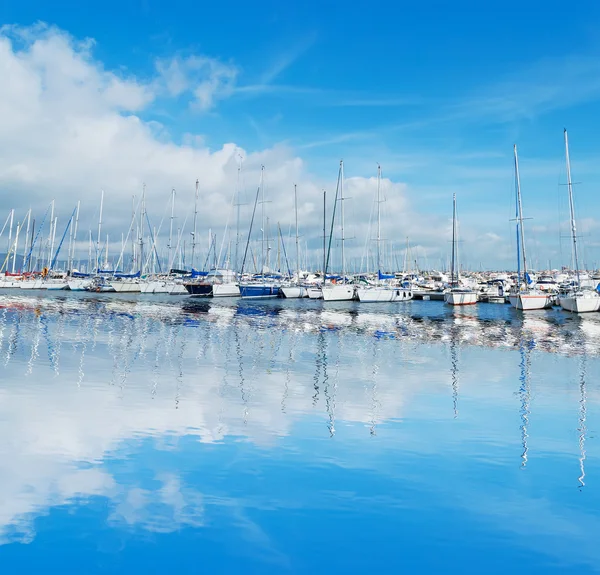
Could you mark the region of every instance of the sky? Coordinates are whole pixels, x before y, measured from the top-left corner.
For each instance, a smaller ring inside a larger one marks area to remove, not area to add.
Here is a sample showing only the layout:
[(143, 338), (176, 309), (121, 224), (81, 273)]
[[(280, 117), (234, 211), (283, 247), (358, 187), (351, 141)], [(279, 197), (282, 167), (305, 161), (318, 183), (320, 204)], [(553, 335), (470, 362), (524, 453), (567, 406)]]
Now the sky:
[[(378, 163), (382, 168), (381, 247), (385, 268), (403, 267), (407, 237), (411, 247), (409, 258), (422, 268), (443, 268), (449, 260), (452, 194), (457, 193), (461, 265), (471, 269), (515, 269), (513, 144), (518, 145), (529, 260), (538, 269), (570, 264), (563, 128), (569, 131), (577, 220), (583, 265), (600, 267), (600, 218), (595, 200), (598, 184), (600, 109), (600, 5), (582, 0), (569, 12), (559, 2), (505, 2), (493, 9), (483, 2), (380, 2), (350, 5), (331, 2), (196, 4), (191, 2), (144, 0), (92, 5), (68, 0), (58, 3), (0, 0), (0, 226), (13, 208), (19, 222), (31, 206), (38, 223), (54, 198), (60, 236), (78, 200), (82, 200), (78, 248), (84, 258), (90, 231), (95, 242), (101, 190), (105, 193), (103, 233), (109, 235), (110, 254), (117, 255), (145, 183), (149, 220), (159, 231), (161, 251), (166, 248), (171, 189), (176, 189), (175, 229), (190, 248), (195, 180), (199, 180), (198, 252), (207, 252), (211, 232), (217, 235), (218, 252), (234, 254), (236, 215), (232, 203), (240, 203), (240, 230), (247, 235), (260, 169), (264, 164), (267, 223), (261, 226), (274, 238), (279, 223), (289, 252), (293, 252), (294, 188), (297, 184), (301, 258), (311, 267), (321, 262), (323, 189), (327, 191), (327, 218), (331, 217), (340, 160), (344, 160), (345, 232), (349, 269), (372, 268), (377, 244), (375, 222)], [(334, 266), (340, 264), (339, 220), (334, 228)], [(7, 251), (7, 232), (0, 239), (0, 251)]]

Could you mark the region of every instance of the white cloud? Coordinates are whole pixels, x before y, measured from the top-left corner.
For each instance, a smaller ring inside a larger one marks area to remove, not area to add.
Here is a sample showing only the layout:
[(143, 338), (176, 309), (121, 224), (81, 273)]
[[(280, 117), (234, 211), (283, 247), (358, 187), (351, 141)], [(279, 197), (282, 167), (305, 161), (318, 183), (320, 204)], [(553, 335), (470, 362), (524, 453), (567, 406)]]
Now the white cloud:
[[(293, 220), (293, 185), (298, 184), (301, 233), (309, 248), (311, 265), (320, 263), (322, 190), (327, 188), (330, 214), (335, 188), (336, 164), (332, 165), (327, 179), (310, 173), (305, 161), (286, 143), (260, 150), (246, 151), (230, 141), (217, 148), (208, 147), (206, 135), (189, 132), (174, 140), (169, 125), (159, 123), (152, 109), (170, 97), (204, 113), (234, 92), (238, 69), (235, 64), (201, 55), (175, 56), (157, 61), (155, 76), (140, 78), (129, 72), (107, 70), (94, 56), (94, 41), (79, 41), (60, 29), (40, 24), (30, 28), (4, 27), (0, 30), (0, 74), (5, 80), (0, 96), (0, 186), (3, 196), (0, 212), (13, 207), (22, 215), (32, 205), (39, 224), (47, 204), (56, 198), (60, 231), (78, 200), (82, 200), (80, 227), (81, 254), (87, 253), (87, 238), (90, 228), (95, 236), (100, 190), (105, 190), (104, 229), (111, 239), (111, 254), (119, 253), (121, 234), (128, 231), (133, 194), (139, 198), (143, 183), (147, 185), (148, 213), (154, 226), (168, 213), (167, 204), (171, 188), (177, 189), (177, 226), (182, 226), (188, 214), (186, 238), (191, 226), (190, 212), (197, 177), (200, 182), (199, 237), (206, 237), (209, 228), (221, 235), (231, 211), (231, 198), (236, 186), (239, 159), (243, 157), (243, 202), (241, 230), (246, 233), (261, 165), (266, 166), (271, 234), (274, 238), (278, 220), (285, 231)], [(389, 266), (403, 259), (402, 247), (408, 235), (421, 266), (439, 267), (448, 250), (448, 216), (431, 215), (432, 201), (421, 201), (413, 189), (397, 181), (385, 180), (388, 193), (384, 222)], [(347, 255), (356, 267), (363, 256), (369, 216), (375, 195), (375, 178), (376, 163), (368, 148), (360, 161), (347, 163), (349, 201), (346, 206), (348, 236)], [(499, 229), (481, 229), (483, 221), (475, 220), (471, 241), (465, 241), (465, 251), (475, 261), (488, 260), (475, 239), (481, 234), (503, 232)], [(449, 201), (452, 190), (442, 181), (443, 192)], [(438, 158), (428, 157), (425, 164), (428, 171)], [(402, 164), (402, 158), (392, 156), (389, 163)], [(396, 246), (394, 258), (390, 252), (391, 241)], [(441, 213), (436, 200), (434, 213)]]
[(238, 72), (237, 68), (231, 64), (224, 63), (216, 59), (203, 56), (192, 56), (185, 58), (178, 56), (170, 59), (158, 59), (156, 65), (159, 76), (156, 87), (160, 91), (163, 87), (170, 96), (179, 96), (187, 92), (191, 93), (194, 99), (192, 103), (193, 107), (203, 111), (211, 109), (217, 101), (227, 97), (232, 94)]

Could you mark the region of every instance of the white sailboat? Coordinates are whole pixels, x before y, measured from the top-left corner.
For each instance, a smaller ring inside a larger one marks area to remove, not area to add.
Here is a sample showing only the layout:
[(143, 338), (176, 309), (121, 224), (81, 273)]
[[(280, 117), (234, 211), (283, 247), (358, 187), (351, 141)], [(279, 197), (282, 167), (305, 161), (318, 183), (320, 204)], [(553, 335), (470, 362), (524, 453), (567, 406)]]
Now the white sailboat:
[[(514, 149), (515, 180), (516, 192), (517, 243), (517, 262), (518, 266), (517, 279), (517, 285), (510, 291), (509, 300), (512, 306), (520, 310), (532, 310), (548, 308), (552, 307), (553, 301), (551, 294), (529, 286), (529, 276), (527, 272), (527, 263), (524, 234), (520, 179), (517, 149), (516, 143)], [(521, 277), (521, 262), (522, 260), (523, 272)]]
[(381, 180), (381, 168), (378, 164), (377, 185), (377, 264), (378, 274), (377, 285), (360, 287), (357, 288), (357, 295), (360, 302), (398, 302), (411, 300), (413, 296), (411, 289), (404, 289), (400, 286), (393, 286), (385, 280), (395, 279), (395, 276), (386, 277), (382, 274), (381, 269), (380, 243), (381, 241), (381, 216), (380, 212), (381, 200), (380, 196)]
[[(355, 286), (351, 284), (346, 283), (345, 262), (345, 242), (344, 219), (344, 207), (343, 186), (344, 182), (343, 159), (340, 164), (338, 179), (339, 200), (341, 207), (341, 248), (342, 268), (341, 279), (339, 283), (335, 280), (330, 283), (325, 283), (327, 270), (327, 263), (324, 272), (324, 282), (321, 288), (322, 296), (325, 301), (346, 301), (353, 300), (355, 296)], [(335, 219), (335, 206), (338, 200), (338, 194), (336, 193), (330, 238), (330, 244), (333, 232), (333, 228)]]
[(574, 209), (570, 163), (567, 131), (565, 128), (564, 135), (567, 176), (569, 200), (573, 256), (576, 278), (576, 285), (571, 289), (565, 293), (559, 294), (559, 303), (563, 310), (577, 313), (597, 312), (600, 308), (600, 294), (591, 288), (582, 286), (579, 267), (577, 244), (576, 226)]
[(460, 287), (460, 279), (457, 244), (457, 229), (456, 196), (454, 193), (453, 198), (453, 216), (452, 241), (451, 276), (450, 289), (444, 295), (444, 299), (445, 303), (453, 306), (462, 305), (469, 305), (476, 304), (478, 300), (477, 293), (471, 289)]

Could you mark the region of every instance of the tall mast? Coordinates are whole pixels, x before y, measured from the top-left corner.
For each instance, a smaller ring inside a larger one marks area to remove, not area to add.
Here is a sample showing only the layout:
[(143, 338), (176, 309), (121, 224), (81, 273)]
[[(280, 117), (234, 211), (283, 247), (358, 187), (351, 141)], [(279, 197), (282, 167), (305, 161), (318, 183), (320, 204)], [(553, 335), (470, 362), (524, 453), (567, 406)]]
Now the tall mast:
[(194, 207), (193, 230), (192, 235), (191, 258), (191, 268), (194, 269), (195, 261), (196, 236), (197, 232), (197, 215), (198, 211), (197, 208), (199, 193), (199, 181), (197, 178), (195, 185), (195, 200)]
[[(516, 182), (517, 199), (518, 221), (518, 241), (521, 245), (521, 253), (523, 265), (523, 277), (525, 281), (525, 285), (527, 286), (527, 265), (526, 252), (524, 238), (523, 216), (522, 205), (520, 181), (520, 176), (518, 160), (517, 147), (515, 143), (514, 148), (515, 174)], [(518, 286), (520, 290), (521, 279), (519, 274), (518, 281)]]
[(14, 213), (14, 209), (11, 209), (10, 216), (10, 224), (9, 229), (8, 244), (7, 243), (8, 251), (9, 254), (12, 246), (12, 233), (13, 227)]
[(102, 220), (103, 204), (104, 198), (104, 190), (101, 190), (101, 199), (99, 216), (98, 229), (98, 233), (96, 245), (96, 268), (94, 272), (95, 274), (98, 273), (99, 266), (100, 262), (99, 260), (100, 254), (101, 236)]
[(57, 224), (57, 217), (55, 217), (53, 226), (51, 228), (52, 232), (51, 237), (50, 249), (49, 254), (49, 259), (48, 268), (50, 269), (52, 266), (52, 262), (54, 251), (55, 240), (56, 236)]
[(576, 227), (574, 207), (572, 188), (571, 172), (567, 130), (564, 129), (564, 136), (566, 160), (566, 165), (568, 185), (569, 200), (571, 227), (573, 252), (574, 262), (578, 288), (580, 285), (580, 278), (578, 257)]
[(240, 183), (241, 179), (242, 159), (240, 155), (240, 162), (238, 166), (237, 179), (237, 188), (236, 211), (236, 236), (235, 257), (235, 261), (234, 265), (236, 272), (239, 270), (239, 251), (240, 229)]
[(295, 183), (294, 188), (294, 195), (295, 213), (296, 243), (296, 256), (297, 278), (298, 283), (300, 279), (300, 271), (299, 248), (299, 242), (298, 223), (298, 219), (297, 196), (297, 187)]
[(13, 256), (12, 267), (12, 271), (13, 275), (15, 273), (16, 261), (17, 251), (18, 247), (18, 243), (21, 227), (22, 227), (20, 222), (17, 223), (16, 232), (14, 246)]
[[(451, 268), (451, 284), (455, 284), (455, 267), (457, 263), (455, 260), (457, 259), (456, 256), (456, 194), (453, 194), (453, 213), (452, 236), (452, 245)], [(458, 281), (457, 277), (456, 284)]]
[(342, 267), (342, 278), (346, 279), (345, 278), (345, 242), (344, 219), (344, 205), (343, 186), (344, 180), (343, 163), (343, 159), (340, 162), (340, 189), (341, 211), (341, 245)]
[(29, 245), (29, 236), (31, 221), (31, 208), (30, 208), (27, 214), (27, 225), (25, 237), (25, 244), (23, 254), (22, 266), (21, 271), (27, 271), (23, 269), (26, 257), (27, 257)]
[(78, 227), (80, 208), (80, 201), (78, 201), (76, 211), (75, 222), (73, 230), (73, 238), (70, 257), (69, 271), (70, 269), (71, 271), (74, 260), (75, 249), (77, 240)]
[(381, 271), (380, 243), (381, 241), (381, 229), (380, 206), (381, 201), (380, 198), (381, 168), (378, 163), (377, 184), (377, 241), (377, 263), (378, 275)]
[(172, 192), (171, 213), (170, 222), (170, 226), (169, 237), (168, 250), (169, 258), (168, 267), (169, 267), (168, 274), (172, 266), (172, 243), (173, 225), (174, 217), (175, 195), (175, 190), (173, 187)]
[[(265, 245), (265, 218), (264, 195), (264, 165), (261, 165), (260, 189), (261, 191), (261, 230), (262, 234), (261, 241), (261, 266), (262, 264), (261, 274), (264, 274), (265, 259), (264, 255)], [(267, 248), (268, 251), (268, 245)]]
[(140, 268), (139, 266), (140, 275), (143, 275), (144, 271), (144, 232), (143, 234), (145, 220), (146, 216), (145, 199), (145, 193), (146, 187), (145, 182), (143, 185), (141, 207), (140, 217), (139, 234), (139, 260)]
[(52, 256), (53, 232), (54, 220), (55, 220), (54, 216), (55, 208), (55, 200), (52, 200), (51, 205), (50, 229), (48, 240), (48, 248), (49, 248), (46, 266), (49, 269)]
[(325, 280), (326, 256), (326, 192), (324, 189), (323, 194), (323, 283)]

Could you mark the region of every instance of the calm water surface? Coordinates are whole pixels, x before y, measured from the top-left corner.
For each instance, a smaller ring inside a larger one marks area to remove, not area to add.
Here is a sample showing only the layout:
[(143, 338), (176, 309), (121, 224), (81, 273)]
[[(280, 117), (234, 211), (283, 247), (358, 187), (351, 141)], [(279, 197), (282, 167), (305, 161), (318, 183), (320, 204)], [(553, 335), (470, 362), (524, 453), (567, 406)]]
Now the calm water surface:
[(522, 315), (508, 306), (486, 305), (455, 311), (438, 302), (411, 302), (404, 304), (327, 304), (311, 301), (203, 301), (166, 297), (27, 294), (7, 292), (0, 296), (0, 566), (3, 573), (583, 573), (600, 572), (600, 451), (597, 434), (600, 415), (600, 314), (578, 319), (557, 310)]

